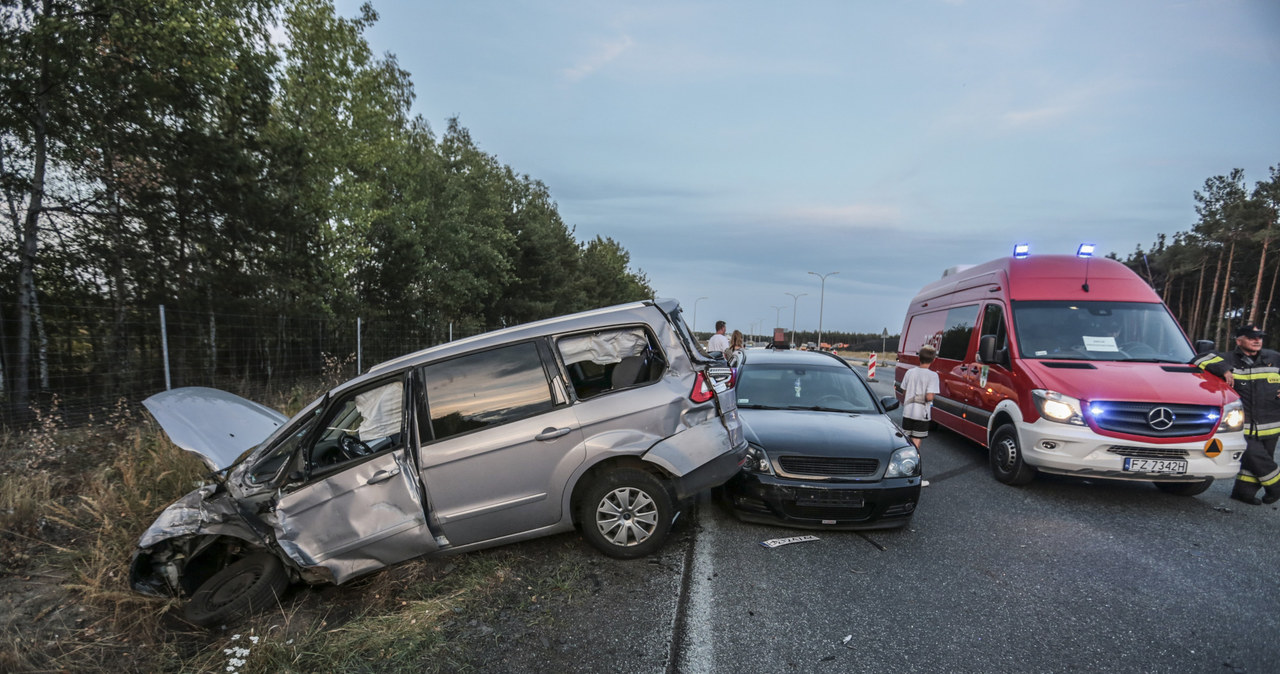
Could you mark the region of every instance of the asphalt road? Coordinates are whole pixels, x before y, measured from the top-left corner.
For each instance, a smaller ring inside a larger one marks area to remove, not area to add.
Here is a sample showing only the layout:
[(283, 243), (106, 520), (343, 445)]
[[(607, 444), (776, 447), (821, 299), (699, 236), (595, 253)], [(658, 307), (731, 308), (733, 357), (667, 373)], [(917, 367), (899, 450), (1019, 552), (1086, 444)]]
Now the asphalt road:
[[(989, 475), (983, 448), (942, 430), (925, 441), (922, 451), (927, 487), (912, 525), (902, 530), (865, 533), (811, 532), (741, 523), (716, 504), (702, 503), (688, 535), (668, 555), (683, 548), (685, 561), (673, 618), (666, 607), (648, 628), (670, 631), (671, 648), (662, 668), (669, 672), (1032, 671), (1280, 672), (1280, 507), (1244, 505), (1228, 499), (1230, 484), (1221, 482), (1197, 497), (1171, 497), (1144, 483), (1118, 483), (1040, 476), (1025, 488), (999, 484)], [(816, 533), (820, 540), (767, 549), (758, 544), (765, 539)], [(890, 395), (892, 370), (880, 369), (876, 390)]]

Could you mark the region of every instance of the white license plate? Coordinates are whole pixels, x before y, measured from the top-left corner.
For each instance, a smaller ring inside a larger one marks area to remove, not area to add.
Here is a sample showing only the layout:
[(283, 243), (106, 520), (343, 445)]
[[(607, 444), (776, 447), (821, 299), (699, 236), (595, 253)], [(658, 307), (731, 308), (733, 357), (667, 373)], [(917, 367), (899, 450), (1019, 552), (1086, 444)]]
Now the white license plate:
[(1184, 460), (1167, 460), (1132, 458), (1124, 458), (1123, 471), (1135, 472), (1169, 474), (1186, 474), (1188, 462)]

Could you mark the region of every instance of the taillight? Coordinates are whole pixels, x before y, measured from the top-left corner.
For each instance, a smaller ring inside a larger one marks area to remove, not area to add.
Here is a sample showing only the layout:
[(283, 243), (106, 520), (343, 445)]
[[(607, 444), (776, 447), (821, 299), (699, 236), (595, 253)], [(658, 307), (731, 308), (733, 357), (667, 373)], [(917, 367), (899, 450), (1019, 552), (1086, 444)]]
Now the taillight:
[(705, 372), (698, 372), (694, 384), (690, 397), (691, 401), (695, 403), (704, 403), (710, 401), (714, 396), (714, 392), (711, 388)]

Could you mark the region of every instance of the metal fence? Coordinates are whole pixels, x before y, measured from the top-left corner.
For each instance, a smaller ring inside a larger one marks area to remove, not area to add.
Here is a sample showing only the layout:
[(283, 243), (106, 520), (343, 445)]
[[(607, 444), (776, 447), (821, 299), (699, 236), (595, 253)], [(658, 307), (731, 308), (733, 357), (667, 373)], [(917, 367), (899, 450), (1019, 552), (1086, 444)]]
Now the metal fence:
[(380, 362), (483, 330), (456, 331), (448, 324), (418, 330), (399, 317), (371, 313), (367, 315), (310, 317), (273, 312), (233, 314), (195, 311), (169, 306), (110, 308), (112, 307), (41, 306), (41, 324), (33, 328), (28, 404), (20, 404), (12, 397), (14, 369), (17, 365), (17, 321), (7, 315), (0, 322), (0, 363), (3, 367), (3, 396), (0, 400), (0, 425), (14, 429), (33, 422), (36, 407), (47, 410), (55, 404), (64, 420), (71, 424), (82, 423), (89, 415), (113, 408), (120, 399), (132, 404), (168, 387), (205, 386), (229, 390), (251, 399), (271, 391), (285, 391), (301, 382), (326, 377), (342, 381)]

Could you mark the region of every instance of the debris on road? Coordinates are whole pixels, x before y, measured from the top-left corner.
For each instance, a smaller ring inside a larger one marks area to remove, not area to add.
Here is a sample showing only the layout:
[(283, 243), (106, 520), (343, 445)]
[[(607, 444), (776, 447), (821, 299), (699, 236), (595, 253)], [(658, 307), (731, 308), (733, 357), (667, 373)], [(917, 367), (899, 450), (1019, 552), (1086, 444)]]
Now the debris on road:
[(821, 540), (816, 535), (807, 535), (803, 536), (798, 536), (766, 540), (759, 543), (765, 548), (773, 548), (794, 543), (814, 541)]
[(851, 649), (855, 647), (852, 644), (853, 634), (845, 636), (842, 642), (843, 646)]

